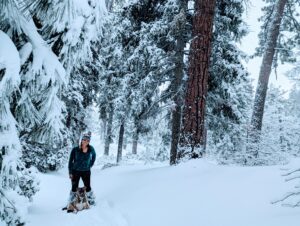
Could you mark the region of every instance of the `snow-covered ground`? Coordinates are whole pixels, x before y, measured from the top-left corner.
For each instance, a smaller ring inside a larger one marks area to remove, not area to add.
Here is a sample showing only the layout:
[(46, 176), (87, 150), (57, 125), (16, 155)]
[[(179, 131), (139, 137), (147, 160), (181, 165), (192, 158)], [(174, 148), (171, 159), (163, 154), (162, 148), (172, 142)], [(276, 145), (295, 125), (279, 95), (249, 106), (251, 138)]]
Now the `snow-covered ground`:
[(187, 162), (171, 168), (166, 164), (153, 164), (123, 165), (102, 170), (100, 166), (95, 166), (92, 171), (92, 184), (97, 200), (97, 205), (89, 210), (82, 211), (77, 214), (67, 213), (60, 210), (66, 202), (70, 187), (67, 170), (63, 169), (58, 172), (47, 174), (40, 174), (41, 190), (35, 197), (28, 214), (28, 226), (157, 226), (298, 226), (300, 221), (300, 208), (290, 208), (279, 205), (272, 205), (271, 202), (279, 198), (288, 191), (292, 190), (294, 182), (286, 183), (281, 175), (284, 173), (283, 168), (289, 168), (293, 169), (300, 165), (300, 160), (296, 159), (286, 166), (253, 167), (221, 166), (204, 159)]

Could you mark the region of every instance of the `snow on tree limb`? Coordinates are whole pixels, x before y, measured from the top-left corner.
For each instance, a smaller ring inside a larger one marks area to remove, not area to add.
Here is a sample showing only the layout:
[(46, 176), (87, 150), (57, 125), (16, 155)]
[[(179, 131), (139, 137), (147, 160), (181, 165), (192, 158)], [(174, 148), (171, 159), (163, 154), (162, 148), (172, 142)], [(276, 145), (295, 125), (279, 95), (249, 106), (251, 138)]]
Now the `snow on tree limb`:
[(5, 33), (0, 30), (0, 64), (2, 69), (5, 68), (5, 73), (1, 81), (0, 82), (0, 98), (5, 96), (9, 96), (13, 89), (14, 90), (19, 85), (20, 81), (19, 75), (20, 67), (20, 59), (19, 54), (15, 46), (11, 40)]
[(23, 17), (21, 24), (21, 28), (24, 32), (32, 46), (33, 53), (32, 72), (35, 74), (39, 74), (43, 69), (47, 75), (47, 79), (42, 82), (47, 83), (52, 79), (53, 82), (58, 80), (60, 84), (65, 85), (67, 84), (66, 75), (65, 70), (55, 54), (51, 50), (46, 43), (42, 38), (37, 31), (36, 27), (32, 19), (28, 21)]
[(13, 222), (12, 225), (20, 223), (21, 217), (19, 211), (23, 209), (18, 207), (18, 210), (11, 204), (14, 203), (18, 206), (22, 206), (18, 201), (19, 197), (16, 194), (10, 198), (9, 194), (16, 193), (16, 191), (19, 187), (19, 182), (17, 169), (18, 165), (18, 160), (20, 156), (21, 147), (18, 136), (16, 125), (17, 124), (10, 110), (10, 106), (9, 99), (12, 93), (17, 89), (20, 82), (19, 72), (20, 70), (20, 57), (15, 45), (9, 37), (4, 32), (0, 31), (0, 61), (1, 67), (5, 69), (5, 73), (0, 82), (0, 151), (1, 151), (0, 155), (2, 159), (1, 163), (0, 174), (0, 218), (5, 220), (7, 222)]

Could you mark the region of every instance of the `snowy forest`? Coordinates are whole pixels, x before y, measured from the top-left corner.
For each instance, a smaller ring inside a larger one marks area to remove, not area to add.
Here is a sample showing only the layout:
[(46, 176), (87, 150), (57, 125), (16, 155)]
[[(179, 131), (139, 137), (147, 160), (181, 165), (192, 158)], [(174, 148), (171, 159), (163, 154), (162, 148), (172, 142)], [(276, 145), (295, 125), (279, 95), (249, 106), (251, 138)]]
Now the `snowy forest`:
[[(38, 214), (38, 205), (34, 203), (39, 194), (45, 190), (48, 197), (58, 184), (43, 185), (45, 178), (60, 177), (64, 190), (58, 207), (62, 206), (70, 188), (66, 169), (71, 150), (80, 143), (83, 133), (92, 131), (92, 144), (98, 153), (92, 177), (99, 175), (99, 190), (95, 189), (98, 185), (95, 179), (92, 183), (97, 198), (104, 203), (110, 198), (100, 191), (111, 190), (116, 184), (108, 185), (116, 170), (121, 174), (131, 167), (137, 170), (150, 169), (157, 165), (168, 168), (173, 178), (169, 190), (186, 180), (197, 172), (195, 190), (189, 190), (190, 183), (177, 193), (196, 192), (192, 196), (197, 196), (197, 186), (202, 187), (201, 174), (212, 169), (223, 169), (228, 177), (235, 177), (233, 173), (255, 170), (256, 174), (264, 175), (263, 170), (277, 175), (276, 183), (285, 185), (269, 184), (270, 190), (277, 185), (282, 189), (265, 201), (269, 209), (276, 208), (277, 214), (293, 212), (293, 217), (277, 224), (265, 222), (260, 226), (295, 226), (300, 219), (300, 209), (286, 207), (300, 207), (300, 0), (261, 0), (264, 5), (257, 19), (261, 24), (254, 53), (249, 54), (241, 50), (240, 45), (254, 45), (242, 41), (251, 32), (245, 15), (252, 6), (251, 0), (0, 0), (0, 225), (14, 226), (27, 225), (37, 226), (48, 220), (41, 217), (37, 224), (30, 215)], [(109, 205), (100, 204), (87, 211), (87, 217), (98, 216), (98, 211), (108, 215), (88, 225), (146, 226), (152, 223), (134, 224), (136, 219), (128, 213), (128, 221)], [(151, 226), (244, 226), (261, 224), (204, 222), (193, 220), (176, 223), (167, 220), (176, 217), (176, 213), (158, 224), (153, 221)], [(293, 87), (288, 90), (269, 83), (270, 76), (287, 76)], [(261, 58), (259, 74), (252, 75), (246, 64), (254, 58)], [(53, 225), (71, 225), (71, 218), (65, 219), (58, 208), (61, 222)], [(114, 205), (126, 208), (126, 202), (114, 197)], [(184, 206), (171, 204), (160, 207), (184, 210)], [(289, 65), (289, 70), (282, 75), (277, 69)], [(185, 204), (197, 211), (197, 205), (191, 201)], [(168, 174), (164, 171), (153, 175), (148, 179), (155, 181), (156, 175)], [(181, 178), (182, 172), (186, 173), (182, 181), (175, 183), (177, 175)], [(131, 174), (127, 183), (138, 183)], [(287, 185), (283, 180), (292, 180), (295, 186)], [(146, 212), (150, 196), (143, 205)], [(53, 218), (58, 217), (54, 214), (42, 216)], [(50, 198), (44, 197), (44, 202), (52, 202)], [(257, 83), (253, 83), (253, 77), (257, 77)], [(263, 197), (255, 192), (254, 197)], [(174, 194), (173, 199), (182, 194)]]

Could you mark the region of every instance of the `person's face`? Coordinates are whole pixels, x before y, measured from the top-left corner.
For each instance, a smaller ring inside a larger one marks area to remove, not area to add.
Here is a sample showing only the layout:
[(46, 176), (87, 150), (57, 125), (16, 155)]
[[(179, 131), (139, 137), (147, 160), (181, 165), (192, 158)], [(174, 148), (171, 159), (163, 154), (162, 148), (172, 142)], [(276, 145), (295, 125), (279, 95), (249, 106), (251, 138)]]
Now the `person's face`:
[(86, 146), (87, 145), (89, 144), (89, 140), (87, 139), (82, 139), (82, 145)]

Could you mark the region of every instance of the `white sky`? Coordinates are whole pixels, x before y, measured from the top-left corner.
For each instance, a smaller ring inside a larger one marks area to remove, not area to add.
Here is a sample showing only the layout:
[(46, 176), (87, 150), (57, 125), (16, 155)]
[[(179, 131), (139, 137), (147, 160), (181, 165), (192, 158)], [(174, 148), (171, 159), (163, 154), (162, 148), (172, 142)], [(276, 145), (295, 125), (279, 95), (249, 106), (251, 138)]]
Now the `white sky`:
[[(261, 9), (264, 5), (264, 2), (261, 0), (249, 0), (250, 4), (248, 9), (244, 16), (245, 20), (249, 27), (249, 33), (242, 41), (240, 48), (245, 52), (249, 54), (254, 54), (255, 49), (258, 45), (258, 38), (257, 36), (259, 32), (261, 23), (257, 21), (262, 13)], [(292, 84), (285, 75), (285, 72), (291, 69), (293, 67), (287, 63), (283, 65), (279, 65), (277, 72), (277, 80), (273, 70), (270, 77), (270, 81), (269, 85), (272, 84), (277, 87), (281, 87), (284, 90), (291, 90)], [(259, 73), (259, 71), (262, 59), (258, 57), (251, 59), (247, 62), (246, 66), (251, 75), (251, 78), (253, 78), (253, 85), (255, 90)]]

